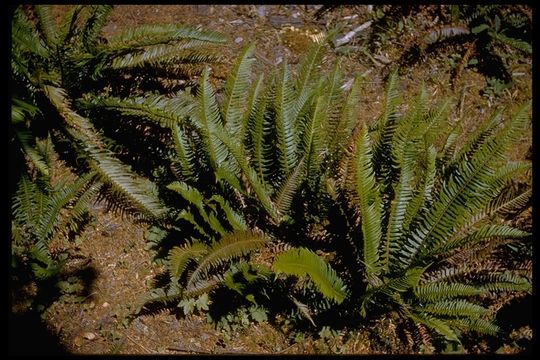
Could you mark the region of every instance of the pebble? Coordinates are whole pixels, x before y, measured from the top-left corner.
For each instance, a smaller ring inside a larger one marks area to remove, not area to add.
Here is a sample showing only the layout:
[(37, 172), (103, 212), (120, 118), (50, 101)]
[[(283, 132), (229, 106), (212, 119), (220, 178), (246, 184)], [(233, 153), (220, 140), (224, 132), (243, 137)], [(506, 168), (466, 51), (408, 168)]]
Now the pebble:
[(242, 37), (238, 37), (233, 41), (236, 41), (234, 42), (238, 44), (240, 43), (244, 40), (243, 39)]

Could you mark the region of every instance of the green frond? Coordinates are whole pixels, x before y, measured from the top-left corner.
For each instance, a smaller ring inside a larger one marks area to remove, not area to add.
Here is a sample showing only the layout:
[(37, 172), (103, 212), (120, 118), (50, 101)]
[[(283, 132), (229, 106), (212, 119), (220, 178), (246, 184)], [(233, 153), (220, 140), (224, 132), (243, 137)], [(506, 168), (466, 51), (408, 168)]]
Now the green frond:
[(429, 303), (422, 307), (423, 311), (432, 314), (437, 315), (454, 316), (452, 317), (462, 316), (474, 318), (478, 318), (483, 315), (487, 313), (489, 310), (481, 306), (462, 299), (457, 299), (453, 300), (443, 300), (433, 303)]
[(202, 74), (202, 83), (198, 90), (199, 109), (195, 124), (198, 125), (200, 131), (205, 145), (205, 149), (208, 153), (212, 167), (212, 168), (216, 169), (224, 163), (227, 156), (227, 151), (224, 145), (215, 137), (215, 132), (221, 130), (223, 126), (219, 110), (214, 91), (208, 81), (209, 74), (209, 70), (207, 67)]
[(27, 175), (23, 174), (17, 186), (17, 189), (12, 201), (12, 213), (17, 223), (21, 224), (25, 224), (31, 228), (35, 227), (35, 223), (39, 218), (38, 197), (41, 194), (39, 189), (35, 183), (33, 183)]
[(451, 341), (460, 342), (454, 330), (448, 325), (447, 321), (442, 320), (435, 317), (429, 314), (419, 312), (415, 313), (408, 313), (409, 317), (414, 321), (422, 324), (444, 336), (447, 340)]
[(90, 164), (91, 168), (98, 173), (101, 180), (110, 185), (113, 193), (120, 199), (124, 198), (140, 212), (151, 218), (158, 219), (164, 216), (168, 213), (168, 209), (156, 194), (157, 189), (154, 183), (147, 179), (139, 176), (132, 172), (129, 166), (123, 163), (115, 157), (110, 151), (103, 149), (88, 145), (86, 149), (89, 153), (91, 159)]
[[(11, 26), (11, 43), (13, 55), (19, 56), (30, 55), (36, 56), (46, 59), (49, 57), (49, 50), (45, 42), (44, 42), (35, 28), (30, 22), (28, 18), (21, 8), (20, 6), (15, 10)], [(22, 57), (21, 56), (20, 61), (26, 61), (28, 60)]]
[(46, 176), (50, 174), (49, 166), (42, 155), (35, 149), (35, 139), (30, 131), (25, 129), (17, 128), (15, 130), (15, 134), (20, 144), (23, 151), (27, 156), (29, 160), (33, 163), (40, 173)]
[(300, 65), (297, 78), (294, 87), (294, 97), (296, 100), (294, 105), (290, 114), (290, 120), (295, 121), (304, 106), (310, 97), (312, 90), (314, 79), (317, 79), (317, 74), (316, 70), (319, 65), (324, 54), (325, 47), (323, 42), (318, 43), (314, 42), (309, 48), (303, 60)]
[(470, 158), (478, 149), (481, 145), (485, 143), (490, 136), (492, 136), (498, 126), (500, 125), (504, 111), (504, 109), (497, 109), (490, 117), (488, 121), (482, 122), (478, 128), (469, 136), (450, 162), (450, 166), (455, 165)]
[(58, 223), (59, 219), (60, 211), (74, 199), (87, 184), (93, 176), (92, 172), (80, 178), (69, 184), (66, 183), (62, 183), (54, 189), (47, 199), (46, 208), (39, 218), (35, 233), (38, 239), (42, 239), (45, 240), (50, 238)]
[(347, 141), (350, 137), (358, 119), (358, 113), (360, 101), (361, 89), (362, 84), (361, 83), (360, 77), (355, 77), (349, 91), (340, 107), (340, 113), (335, 118), (331, 117), (332, 121), (329, 128), (327, 137), (328, 151), (334, 159), (334, 162), (341, 158), (341, 156), (346, 149)]
[(85, 5), (75, 5), (68, 10), (61, 20), (59, 30), (57, 34), (57, 43), (62, 46), (67, 44), (72, 38), (75, 34), (79, 17), (82, 11), (86, 9)]
[(89, 109), (101, 109), (117, 111), (122, 114), (135, 116), (150, 120), (164, 127), (171, 128), (175, 125), (182, 124), (187, 116), (193, 112), (195, 108), (195, 99), (187, 93), (179, 92), (172, 98), (167, 97), (160, 95), (147, 94), (143, 97), (138, 97), (122, 99), (110, 96), (104, 97), (90, 97), (86, 100), (79, 100), (77, 105)]
[(323, 131), (323, 126), (327, 119), (326, 107), (328, 100), (323, 96), (318, 96), (313, 114), (313, 115), (306, 120), (301, 143), (302, 152), (297, 155), (306, 161), (306, 178), (309, 184), (311, 185), (317, 182), (320, 177), (320, 166), (323, 160), (322, 154), (324, 153), (325, 149), (324, 141), (325, 135)]
[(381, 201), (376, 182), (375, 177), (372, 160), (372, 154), (370, 140), (366, 126), (363, 126), (358, 136), (358, 140), (356, 144), (356, 159), (357, 159), (355, 180), (356, 184), (356, 191), (359, 197), (359, 208), (362, 218), (362, 231), (364, 247), (364, 261), (366, 268), (368, 279), (379, 272), (379, 245), (381, 241), (382, 234), (381, 217)]
[(510, 271), (506, 271), (502, 273), (497, 273), (481, 274), (477, 276), (477, 280), (482, 281), (480, 287), (489, 291), (526, 291), (528, 292), (532, 290), (532, 285), (529, 280), (524, 277), (514, 274)]
[[(255, 98), (254, 108), (252, 109), (248, 124), (248, 148), (252, 155), (252, 159), (251, 163), (260, 179), (264, 179), (264, 174), (268, 172), (265, 170), (264, 161), (265, 160), (264, 151), (265, 123), (266, 122), (265, 116), (273, 85), (273, 77), (271, 81), (264, 90), (259, 90), (262, 94)], [(257, 84), (257, 89), (260, 89), (263, 79), (262, 75)]]
[(43, 36), (49, 48), (53, 48), (56, 44), (56, 25), (53, 17), (51, 11), (51, 5), (35, 5), (34, 9), (37, 15), (39, 22), (39, 27), (44, 36)]
[(191, 287), (199, 280), (201, 280), (203, 276), (207, 275), (209, 270), (214, 267), (227, 263), (236, 258), (244, 256), (262, 247), (267, 243), (267, 237), (263, 234), (255, 233), (251, 231), (236, 231), (223, 236), (219, 241), (214, 243), (208, 250), (207, 255), (202, 258), (198, 264), (197, 268), (189, 275), (189, 279), (187, 283), (187, 288)]
[(267, 186), (254, 169), (248, 165), (245, 155), (240, 144), (233, 142), (231, 138), (224, 132), (216, 129), (215, 134), (216, 138), (223, 144), (234, 159), (239, 168), (242, 172), (251, 189), (254, 191), (262, 206), (272, 218), (274, 221), (279, 222), (279, 216), (276, 209), (269, 196), (270, 192)]
[(485, 207), (492, 197), (489, 185), (494, 173), (496, 161), (502, 158), (507, 147), (512, 143), (518, 140), (520, 132), (528, 121), (528, 105), (525, 105), (508, 124), (492, 137), (482, 144), (470, 159), (459, 164), (458, 168), (451, 174), (450, 179), (445, 187), (441, 189), (437, 200), (425, 214), (423, 220), (411, 235), (407, 251), (403, 253), (404, 264), (409, 264), (420, 249), (422, 254), (428, 253), (433, 246), (438, 247), (443, 246), (450, 237), (467, 219), (469, 214)]
[(293, 199), (298, 189), (301, 184), (302, 179), (302, 175), (304, 171), (304, 162), (302, 158), (299, 163), (295, 169), (287, 176), (276, 193), (273, 202), (277, 211), (282, 217), (288, 212), (291, 205)]
[(171, 128), (172, 137), (174, 142), (176, 153), (176, 157), (174, 160), (175, 162), (180, 164), (181, 173), (185, 181), (193, 180), (197, 180), (197, 174), (196, 157), (191, 144), (190, 143), (190, 137), (187, 136), (185, 129), (177, 124), (173, 124)]
[(303, 276), (308, 275), (322, 295), (329, 299), (333, 300), (339, 304), (343, 302), (347, 295), (346, 287), (335, 271), (321, 258), (316, 254), (310, 250), (305, 248), (293, 248), (278, 255), (275, 259), (272, 265), (272, 269), (277, 272), (282, 272), (289, 275)]
[(451, 239), (441, 248), (437, 248), (430, 250), (435, 254), (439, 254), (446, 253), (452, 250), (460, 248), (468, 248), (480, 242), (495, 238), (507, 239), (512, 238), (516, 239), (532, 235), (533, 234), (505, 225), (493, 225), (485, 225), (474, 231), (468, 235), (461, 238)]
[[(202, 48), (206, 43), (205, 41), (190, 39), (192, 40), (181, 41), (173, 43), (157, 44), (143, 48), (139, 46), (128, 50), (122, 51), (119, 56), (114, 57), (111, 64), (111, 69), (124, 69), (147, 66), (155, 66), (159, 64), (174, 63), (198, 63), (218, 60), (218, 56), (214, 53)], [(129, 51), (126, 55), (122, 53)]]
[(435, 283), (428, 283), (417, 286), (414, 290), (416, 296), (422, 301), (427, 301), (432, 302), (445, 299), (449, 299), (457, 297), (468, 296), (474, 296), (484, 294), (488, 291), (472, 285), (460, 283), (437, 282)]
[[(225, 99), (222, 108), (225, 125), (227, 131), (232, 134), (243, 134), (243, 124), (244, 114), (246, 110), (246, 94), (248, 91), (252, 64), (254, 60), (253, 55), (255, 47), (254, 44), (248, 44), (241, 52), (235, 64), (233, 69), (226, 82), (224, 91), (225, 95)], [(243, 141), (243, 137), (241, 136), (238, 138)]]
[(421, 158), (424, 171), (417, 190), (407, 208), (403, 225), (403, 229), (408, 229), (420, 210), (425, 209), (427, 204), (432, 203), (432, 195), (437, 173), (436, 170), (436, 158), (437, 154), (436, 150), (432, 145), (424, 152), (424, 156)]
[(210, 201), (216, 201), (220, 206), (233, 230), (245, 231), (249, 230), (245, 220), (243, 216), (234, 210), (233, 210), (228, 201), (225, 200), (222, 196), (218, 195), (213, 195), (210, 199)]
[(280, 170), (284, 173), (289, 173), (296, 164), (297, 142), (297, 136), (295, 126), (295, 102), (294, 91), (291, 82), (289, 69), (285, 61), (276, 84), (275, 104), (274, 104), (276, 112), (275, 126), (277, 137), (276, 141), (278, 157), (280, 165)]
[(210, 236), (197, 220), (195, 218), (193, 214), (185, 209), (184, 209), (178, 213), (176, 217), (176, 220), (184, 220), (191, 224), (194, 228), (196, 230), (205, 238), (210, 237)]
[(209, 215), (203, 206), (204, 202), (204, 196), (200, 193), (198, 189), (194, 188), (183, 182), (176, 181), (166, 186), (168, 190), (172, 190), (179, 194), (187, 201), (198, 209), (199, 213), (205, 222), (209, 224), (210, 222)]
[(395, 121), (397, 117), (397, 107), (400, 102), (400, 93), (398, 87), (398, 72), (395, 70), (389, 74), (385, 87), (385, 99), (383, 105), (383, 112), (377, 123), (377, 131), (374, 136), (374, 143), (383, 148), (387, 147), (390, 144), (395, 126)]
[(173, 280), (173, 282), (180, 278), (180, 277), (184, 272), (187, 266), (191, 260), (196, 262), (205, 255), (208, 251), (208, 246), (202, 243), (196, 242), (183, 244), (185, 245), (181, 247), (176, 246), (171, 249), (168, 256), (169, 262), (169, 271)]
[(510, 213), (517, 209), (523, 209), (528, 204), (530, 199), (532, 195), (532, 189), (529, 189), (517, 196), (508, 198), (504, 197), (505, 196), (498, 197), (487, 206), (486, 210), (486, 214), (503, 214)]
[(110, 14), (113, 9), (113, 5), (93, 5), (91, 15), (86, 22), (83, 30), (82, 31), (82, 40), (84, 45), (87, 50), (93, 53), (96, 49), (98, 42), (100, 33), (107, 22)]
[(495, 324), (491, 321), (480, 318), (462, 318), (456, 319), (447, 320), (447, 323), (451, 326), (459, 329), (463, 331), (474, 331), (478, 333), (491, 335), (495, 336), (500, 332), (500, 328)]
[(128, 29), (109, 38), (109, 46), (114, 49), (118, 49), (129, 48), (135, 46), (147, 46), (161, 44), (165, 44), (175, 40), (186, 39), (191, 39), (203, 42), (216, 43), (225, 43), (228, 38), (215, 32), (198, 30), (194, 28), (178, 24), (153, 24), (151, 25), (144, 25)]

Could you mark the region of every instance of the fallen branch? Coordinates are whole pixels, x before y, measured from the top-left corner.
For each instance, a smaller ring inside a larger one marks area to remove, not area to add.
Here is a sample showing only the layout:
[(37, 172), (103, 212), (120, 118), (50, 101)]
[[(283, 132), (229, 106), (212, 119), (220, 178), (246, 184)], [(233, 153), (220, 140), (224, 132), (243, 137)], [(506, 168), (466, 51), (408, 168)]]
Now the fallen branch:
[(335, 40), (335, 46), (337, 47), (345, 44), (351, 41), (352, 38), (358, 33), (366, 29), (371, 26), (372, 22), (371, 20), (364, 23), (353, 30), (349, 32), (342, 37), (338, 39)]

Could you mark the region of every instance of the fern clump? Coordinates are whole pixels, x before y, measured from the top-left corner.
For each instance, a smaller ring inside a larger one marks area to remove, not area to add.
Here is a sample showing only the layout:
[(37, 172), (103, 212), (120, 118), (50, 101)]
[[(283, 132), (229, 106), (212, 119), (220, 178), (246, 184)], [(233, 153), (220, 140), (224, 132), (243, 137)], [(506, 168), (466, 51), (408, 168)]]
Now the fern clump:
[(446, 340), (458, 341), (464, 332), (496, 333), (495, 313), (490, 306), (501, 292), (530, 292), (530, 275), (501, 265), (494, 252), (531, 234), (496, 220), (499, 214), (526, 206), (530, 191), (508, 194), (509, 179), (531, 167), (527, 162), (507, 162), (506, 153), (529, 123), (529, 105), (524, 105), (508, 120), (503, 111), (497, 112), (472, 134), (462, 134), (460, 124), (450, 121), (451, 105), (450, 99), (431, 107), (424, 87), (407, 109), (401, 109), (397, 72), (389, 75), (382, 114), (374, 123), (362, 118), (359, 106), (361, 83), (356, 78), (350, 90), (344, 91), (339, 64), (327, 75), (317, 71), (326, 45), (314, 42), (295, 73), (286, 62), (272, 75), (252, 75), (254, 45), (245, 46), (221, 92), (209, 84), (210, 68), (204, 70), (195, 93), (182, 92), (170, 97), (90, 99), (91, 106), (157, 122), (170, 134), (169, 171), (160, 196), (168, 209), (151, 230), (149, 239), (168, 269), (169, 281), (151, 292), (147, 303), (170, 303), (191, 308), (207, 293), (214, 304), (223, 296), (244, 310), (253, 305), (265, 307), (269, 315), (286, 312), (315, 326), (336, 325), (395, 314), (406, 324), (413, 324), (423, 338), (429, 328)]

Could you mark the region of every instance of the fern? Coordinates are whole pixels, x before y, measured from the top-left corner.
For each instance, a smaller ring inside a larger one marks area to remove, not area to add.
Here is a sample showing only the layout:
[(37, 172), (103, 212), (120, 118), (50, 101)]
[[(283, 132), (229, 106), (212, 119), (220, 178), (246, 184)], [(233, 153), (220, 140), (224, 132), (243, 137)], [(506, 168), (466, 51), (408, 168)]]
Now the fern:
[(201, 259), (197, 267), (189, 276), (187, 283), (188, 288), (192, 287), (195, 283), (208, 273), (211, 268), (222, 264), (235, 258), (244, 256), (260, 248), (265, 244), (267, 240), (265, 236), (260, 234), (254, 233), (250, 231), (241, 232), (237, 231), (226, 235), (210, 247), (205, 257)]
[(344, 300), (347, 295), (346, 287), (335, 271), (318, 256), (307, 248), (299, 248), (288, 250), (279, 255), (274, 261), (272, 265), (273, 270), (279, 272), (292, 275), (303, 276), (308, 275), (322, 295), (329, 299), (333, 300), (339, 304)]

